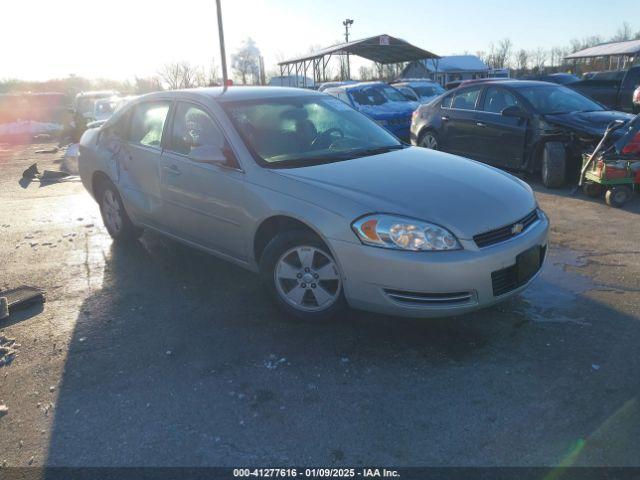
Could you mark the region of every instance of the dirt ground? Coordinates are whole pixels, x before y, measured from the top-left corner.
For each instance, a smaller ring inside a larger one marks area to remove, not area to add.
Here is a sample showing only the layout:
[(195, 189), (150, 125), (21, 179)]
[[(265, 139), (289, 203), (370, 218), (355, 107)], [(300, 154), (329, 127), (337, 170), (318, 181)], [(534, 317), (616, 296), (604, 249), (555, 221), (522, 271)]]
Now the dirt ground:
[(282, 317), (265, 296), (254, 274), (148, 232), (130, 248), (113, 246), (101, 222), (97, 206), (75, 177), (50, 183), (20, 181), (22, 171), (37, 160), (40, 170), (65, 168), (61, 153), (34, 153), (53, 144), (12, 147), (0, 145), (0, 289), (34, 284), (47, 290), (47, 303), (15, 313), (0, 323), (0, 340), (17, 355), (0, 369), (0, 403), (9, 409), (0, 419), (0, 465), (123, 466), (354, 465), (437, 466), (640, 465), (640, 196), (622, 211), (565, 190), (553, 191), (534, 185), (539, 202), (552, 220), (551, 249), (542, 274), (524, 294), (496, 307), (454, 319), (412, 320), (352, 312), (335, 322), (322, 325), (299, 324)]

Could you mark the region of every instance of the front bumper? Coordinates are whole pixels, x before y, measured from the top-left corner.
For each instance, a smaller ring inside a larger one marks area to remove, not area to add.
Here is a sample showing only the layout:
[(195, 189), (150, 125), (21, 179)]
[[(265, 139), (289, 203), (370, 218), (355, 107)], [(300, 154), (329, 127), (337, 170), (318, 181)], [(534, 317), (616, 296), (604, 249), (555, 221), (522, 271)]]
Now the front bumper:
[(549, 224), (547, 218), (543, 216), (521, 234), (501, 243), (479, 249), (472, 240), (460, 240), (463, 250), (448, 252), (410, 252), (378, 248), (350, 242), (331, 240), (331, 245), (340, 263), (344, 278), (344, 290), (347, 301), (354, 308), (392, 315), (411, 317), (443, 317), (467, 313), (502, 301), (524, 290), (538, 273), (526, 283), (496, 297), (491, 274), (515, 265), (517, 255), (535, 246), (540, 246), (546, 252)]

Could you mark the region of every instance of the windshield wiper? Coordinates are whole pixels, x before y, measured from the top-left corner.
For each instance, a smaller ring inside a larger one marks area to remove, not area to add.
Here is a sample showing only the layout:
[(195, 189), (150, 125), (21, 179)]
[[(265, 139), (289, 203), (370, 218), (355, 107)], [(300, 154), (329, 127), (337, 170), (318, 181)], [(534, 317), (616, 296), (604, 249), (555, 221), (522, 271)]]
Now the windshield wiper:
[(406, 145), (402, 144), (398, 144), (396, 145), (392, 145), (379, 147), (375, 147), (361, 150), (354, 152), (353, 153), (359, 156), (364, 156), (380, 154), (395, 150), (402, 149), (406, 148)]

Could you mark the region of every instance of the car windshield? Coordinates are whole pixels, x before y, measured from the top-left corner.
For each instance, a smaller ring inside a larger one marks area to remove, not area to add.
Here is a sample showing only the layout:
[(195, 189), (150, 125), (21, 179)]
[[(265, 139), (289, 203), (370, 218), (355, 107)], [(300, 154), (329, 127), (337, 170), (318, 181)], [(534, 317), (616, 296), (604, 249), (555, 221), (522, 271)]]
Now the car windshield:
[(328, 96), (307, 96), (224, 103), (224, 109), (260, 164), (271, 167), (302, 166), (351, 159), (405, 147), (398, 139), (364, 115), (356, 111), (339, 100)]
[(439, 85), (425, 85), (423, 86), (416, 86), (412, 87), (415, 92), (422, 98), (427, 97), (431, 97), (442, 94), (446, 91), (444, 88)]
[(583, 111), (599, 111), (604, 110), (602, 106), (579, 93), (569, 88), (557, 85), (536, 85), (534, 86), (528, 86), (518, 87), (517, 91), (529, 101), (536, 111), (542, 114), (556, 114)]
[(361, 105), (370, 106), (381, 105), (391, 101), (407, 102), (408, 100), (401, 92), (394, 88), (387, 86), (376, 85), (359, 89), (351, 90), (350, 92), (355, 102)]

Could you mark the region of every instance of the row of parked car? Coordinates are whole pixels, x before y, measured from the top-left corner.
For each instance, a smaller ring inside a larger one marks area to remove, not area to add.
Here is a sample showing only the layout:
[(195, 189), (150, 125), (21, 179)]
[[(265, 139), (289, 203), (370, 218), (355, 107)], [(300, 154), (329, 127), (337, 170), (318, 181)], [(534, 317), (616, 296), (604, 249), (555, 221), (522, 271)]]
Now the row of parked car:
[[(403, 140), (422, 147), (440, 150), (460, 155), (512, 171), (534, 174), (539, 173), (545, 186), (552, 188), (561, 187), (569, 178), (576, 178), (584, 151), (592, 151), (604, 132), (607, 125), (616, 120), (630, 120), (631, 112), (635, 109), (622, 93), (597, 102), (586, 94), (598, 79), (580, 80), (569, 74), (560, 74), (534, 80), (496, 79), (480, 79), (463, 82), (456, 88), (447, 92), (439, 84), (426, 80), (414, 79), (402, 80), (388, 84), (381, 82), (347, 82), (326, 84), (318, 88), (367, 115)], [(640, 66), (621, 75), (618, 92), (626, 92), (637, 74), (640, 78)]]

